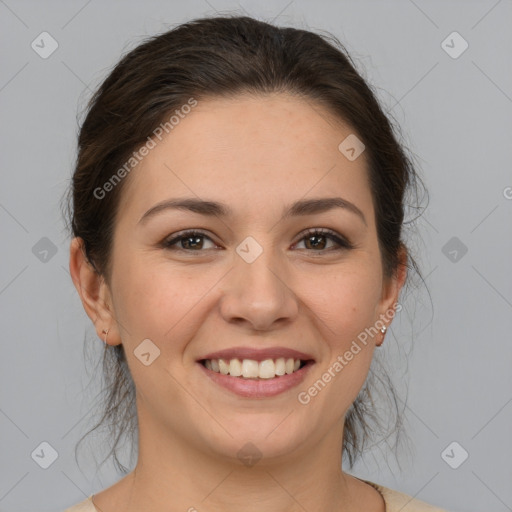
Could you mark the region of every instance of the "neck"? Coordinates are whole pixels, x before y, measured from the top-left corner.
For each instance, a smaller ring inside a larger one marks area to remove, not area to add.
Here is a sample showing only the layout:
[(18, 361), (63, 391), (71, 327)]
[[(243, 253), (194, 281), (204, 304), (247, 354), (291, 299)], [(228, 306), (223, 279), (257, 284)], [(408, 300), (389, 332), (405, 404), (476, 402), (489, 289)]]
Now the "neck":
[(224, 459), (191, 446), (186, 440), (169, 435), (165, 428), (139, 421), (139, 447), (138, 460), (135, 470), (126, 477), (128, 488), (125, 511), (133, 512), (145, 509), (157, 512), (168, 511), (170, 506), (175, 510), (198, 512), (205, 510), (212, 512), (226, 512), (243, 510), (249, 512), (265, 510), (269, 512), (303, 512), (307, 510), (350, 512), (356, 509), (357, 502), (353, 484), (355, 479), (341, 471), (343, 420), (339, 421), (328, 435), (315, 446), (302, 447), (291, 454), (271, 459), (263, 457), (253, 465), (245, 465), (238, 460)]

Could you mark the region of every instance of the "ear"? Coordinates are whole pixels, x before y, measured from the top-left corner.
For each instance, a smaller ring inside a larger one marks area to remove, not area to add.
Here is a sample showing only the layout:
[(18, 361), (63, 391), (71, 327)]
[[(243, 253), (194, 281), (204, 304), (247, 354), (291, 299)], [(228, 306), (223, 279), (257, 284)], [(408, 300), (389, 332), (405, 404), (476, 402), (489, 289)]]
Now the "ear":
[(121, 343), (118, 327), (111, 306), (111, 292), (103, 276), (98, 273), (93, 267), (86, 256), (83, 241), (80, 237), (76, 237), (71, 240), (69, 268), (71, 277), (80, 297), (85, 311), (94, 324), (99, 338), (105, 340), (105, 335), (102, 331), (108, 329), (108, 334), (107, 343), (110, 345), (117, 345)]
[(402, 244), (398, 253), (398, 263), (396, 271), (393, 275), (384, 279), (381, 298), (378, 305), (377, 316), (380, 321), (379, 324), (384, 324), (388, 329), (394, 316), (400, 292), (405, 282), (407, 275), (407, 248)]

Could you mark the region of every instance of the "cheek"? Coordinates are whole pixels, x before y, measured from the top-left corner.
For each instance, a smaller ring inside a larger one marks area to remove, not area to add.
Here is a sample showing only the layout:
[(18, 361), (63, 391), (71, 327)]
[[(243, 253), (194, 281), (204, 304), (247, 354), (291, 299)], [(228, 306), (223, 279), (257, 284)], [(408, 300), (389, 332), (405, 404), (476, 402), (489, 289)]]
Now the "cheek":
[[(168, 262), (154, 261), (152, 257), (134, 256), (118, 258), (116, 264), (116, 273), (113, 279), (116, 304), (119, 315), (118, 319), (131, 335), (135, 334), (150, 337), (150, 334), (160, 339), (200, 300), (202, 293), (200, 283), (194, 282), (181, 272), (173, 271)], [(130, 254), (128, 247), (125, 254)]]
[[(176, 375), (181, 375), (180, 370), (184, 348), (191, 334), (190, 322), (185, 321), (200, 297), (198, 292), (187, 293), (193, 286), (187, 287), (184, 279), (179, 274), (171, 276), (164, 268), (138, 257), (120, 262), (116, 268), (117, 273), (114, 292), (116, 300), (116, 315), (121, 331), (122, 342), (124, 346), (130, 372), (138, 390), (142, 394), (146, 405), (150, 396), (165, 396), (170, 403), (181, 403), (183, 393), (176, 380)], [(149, 352), (150, 365), (145, 364), (142, 354)], [(141, 344), (148, 338), (152, 343)], [(160, 414), (158, 406), (154, 412)], [(145, 346), (145, 350), (138, 349)]]
[[(134, 257), (118, 262), (116, 280), (113, 279), (116, 308), (116, 317), (120, 326), (122, 339), (135, 381), (140, 377), (140, 364), (134, 353), (143, 340), (150, 339), (160, 351), (158, 357), (153, 364), (178, 375), (182, 370), (188, 344), (196, 335), (202, 323), (209, 290), (213, 288), (223, 274), (218, 272), (202, 273), (196, 270), (178, 271), (169, 261), (160, 259), (156, 261), (151, 258)], [(147, 372), (142, 374), (143, 379), (147, 379)], [(165, 381), (166, 375), (162, 374)]]
[(380, 295), (378, 273), (367, 267), (364, 271), (345, 273), (335, 279), (331, 279), (328, 289), (322, 293), (318, 291), (311, 297), (311, 301), (317, 300), (314, 305), (316, 315), (320, 320), (316, 324), (327, 349), (326, 357), (319, 370), (318, 379), (314, 381), (309, 389), (303, 389), (307, 396), (302, 395), (302, 399), (309, 399), (312, 413), (320, 418), (327, 424), (334, 424), (348, 409), (359, 393), (367, 377), (372, 360), (374, 343), (368, 331), (375, 321), (375, 311)]
[(314, 304), (315, 312), (324, 323), (327, 336), (331, 343), (342, 348), (356, 338), (366, 328), (371, 326), (375, 320), (375, 313), (379, 302), (381, 290), (380, 283), (380, 274), (375, 268), (369, 265), (362, 265), (357, 268), (353, 267), (349, 270), (340, 269), (336, 275), (327, 276), (322, 287), (318, 286), (310, 295), (309, 304)]

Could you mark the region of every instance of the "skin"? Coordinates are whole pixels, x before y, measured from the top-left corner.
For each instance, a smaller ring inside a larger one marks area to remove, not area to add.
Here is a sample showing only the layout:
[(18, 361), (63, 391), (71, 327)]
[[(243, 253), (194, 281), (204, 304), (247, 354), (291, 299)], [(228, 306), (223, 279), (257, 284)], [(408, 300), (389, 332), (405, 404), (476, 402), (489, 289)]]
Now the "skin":
[[(350, 162), (337, 147), (354, 130), (309, 101), (281, 93), (271, 95), (202, 100), (130, 173), (117, 216), (112, 253), (113, 270), (109, 284), (91, 270), (77, 237), (70, 244), (70, 269), (74, 284), (100, 339), (109, 327), (108, 345), (123, 344), (137, 391), (136, 402), (139, 420), (139, 457), (135, 470), (111, 487), (94, 496), (95, 507), (104, 512), (147, 510), (270, 511), (385, 511), (384, 501), (378, 490), (340, 470), (344, 417), (367, 377), (375, 346), (384, 338), (379, 332), (306, 406), (298, 403), (297, 392), (307, 390), (349, 347), (361, 332), (375, 324), (397, 301), (406, 276), (404, 252), (396, 276), (384, 277), (364, 154)], [(312, 354), (316, 362), (301, 385), (272, 398), (256, 399), (239, 397), (209, 381), (195, 361), (211, 351), (238, 346), (261, 348), (280, 345)], [(184, 197), (222, 202), (234, 210), (231, 217), (206, 216), (184, 210), (166, 210), (140, 223), (143, 213), (162, 200)], [(355, 214), (343, 208), (281, 220), (283, 209), (298, 199), (341, 197), (355, 204), (364, 214), (366, 224)], [(349, 239), (355, 248), (338, 250), (334, 240), (322, 239), (318, 250), (304, 231), (309, 228), (328, 228)], [(172, 248), (163, 248), (161, 242), (177, 232), (193, 228), (206, 232), (199, 249), (180, 241)], [(254, 237), (264, 251), (252, 264), (244, 261), (234, 249), (248, 236)], [(147, 337), (160, 349), (160, 356), (147, 367), (133, 354), (136, 347)], [(263, 454), (253, 466), (244, 466), (236, 454), (249, 441)]]

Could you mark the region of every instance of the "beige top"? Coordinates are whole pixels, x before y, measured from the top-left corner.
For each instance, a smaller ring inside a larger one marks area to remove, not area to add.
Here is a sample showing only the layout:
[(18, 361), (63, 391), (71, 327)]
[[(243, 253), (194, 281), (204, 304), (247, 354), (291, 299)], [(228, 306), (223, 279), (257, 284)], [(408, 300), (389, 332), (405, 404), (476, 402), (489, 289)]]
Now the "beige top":
[[(448, 511), (426, 503), (413, 498), (412, 497), (402, 493), (366, 480), (360, 479), (370, 485), (379, 491), (383, 497), (386, 505), (386, 512), (448, 512)], [(66, 510), (63, 512), (99, 512), (94, 506), (90, 497)]]

